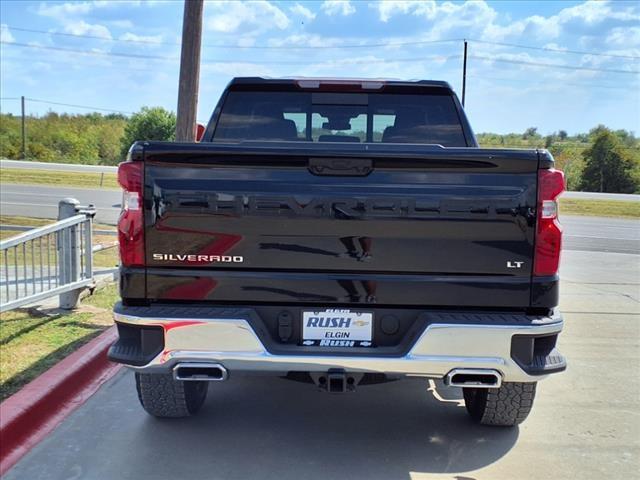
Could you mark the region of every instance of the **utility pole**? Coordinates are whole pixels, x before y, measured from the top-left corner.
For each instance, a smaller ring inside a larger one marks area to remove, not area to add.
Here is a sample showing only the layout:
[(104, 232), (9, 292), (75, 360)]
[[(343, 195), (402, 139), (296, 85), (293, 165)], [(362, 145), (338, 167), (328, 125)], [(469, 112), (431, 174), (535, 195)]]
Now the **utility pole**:
[(198, 96), (200, 60), (203, 13), (203, 0), (185, 0), (184, 9), (181, 55), (178, 98), (176, 133), (176, 141), (189, 142), (195, 142), (195, 132)]
[(26, 139), (25, 116), (25, 97), (21, 95), (21, 134), (22, 138), (21, 151), (21, 159), (24, 160), (26, 159)]
[(462, 106), (464, 107), (465, 103), (466, 89), (466, 82), (467, 60), (467, 41), (468, 40), (464, 39), (464, 46), (463, 63), (463, 67), (462, 90)]

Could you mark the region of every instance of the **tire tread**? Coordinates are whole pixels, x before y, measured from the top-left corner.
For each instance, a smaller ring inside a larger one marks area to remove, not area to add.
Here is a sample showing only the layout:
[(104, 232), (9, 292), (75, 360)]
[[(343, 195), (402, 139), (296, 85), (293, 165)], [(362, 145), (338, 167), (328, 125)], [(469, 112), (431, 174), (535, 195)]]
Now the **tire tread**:
[(174, 380), (172, 374), (152, 374), (136, 373), (135, 375), (138, 398), (143, 408), (151, 415), (162, 418), (179, 418), (193, 415), (199, 410), (206, 397), (206, 384), (204, 394), (194, 385), (188, 387), (187, 382)]
[(535, 396), (537, 383), (510, 382), (502, 384), (500, 388), (487, 389), (484, 393), (478, 389), (464, 389), (465, 404), (470, 415), (481, 424), (497, 426), (513, 426), (521, 424), (527, 417), (532, 409)]

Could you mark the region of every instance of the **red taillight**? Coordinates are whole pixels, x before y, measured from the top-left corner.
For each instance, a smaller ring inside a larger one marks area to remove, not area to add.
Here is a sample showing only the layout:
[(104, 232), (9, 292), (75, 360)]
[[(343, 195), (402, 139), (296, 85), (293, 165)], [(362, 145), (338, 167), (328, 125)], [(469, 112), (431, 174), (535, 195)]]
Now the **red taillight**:
[(537, 231), (536, 235), (534, 265), (534, 276), (549, 276), (554, 275), (558, 272), (562, 240), (562, 230), (558, 220), (558, 207), (557, 198), (565, 189), (564, 175), (562, 171), (553, 169), (539, 170), (538, 179)]
[(196, 142), (200, 142), (202, 139), (206, 130), (205, 126), (199, 123), (197, 123), (195, 129), (196, 127), (196, 131), (195, 138)]
[(143, 196), (143, 162), (137, 161), (128, 161), (119, 164), (118, 171), (118, 181), (123, 190), (122, 210), (118, 222), (119, 249), (121, 264), (125, 266), (141, 266), (145, 265), (144, 249), (143, 208), (142, 202)]

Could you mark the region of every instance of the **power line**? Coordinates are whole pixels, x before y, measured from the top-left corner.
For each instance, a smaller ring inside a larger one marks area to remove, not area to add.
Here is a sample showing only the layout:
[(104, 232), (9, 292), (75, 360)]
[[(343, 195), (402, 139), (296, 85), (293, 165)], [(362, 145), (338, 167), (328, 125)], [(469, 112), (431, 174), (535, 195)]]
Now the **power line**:
[(0, 41), (0, 44), (10, 46), (15, 46), (25, 48), (65, 52), (70, 53), (76, 53), (85, 55), (96, 56), (119, 57), (138, 59), (163, 60), (178, 60), (178, 57), (158, 56), (140, 54), (126, 53), (110, 52), (96, 51), (50, 46), (25, 44), (17, 42), (10, 42)]
[[(569, 86), (597, 88), (628, 91), (635, 87), (620, 85), (609, 85), (589, 83), (571, 83), (562, 81), (561, 86)], [(479, 75), (471, 73), (466, 76), (479, 79), (501, 81), (521, 84), (540, 85), (540, 82), (533, 82), (524, 80), (494, 77), (483, 75)], [(61, 58), (55, 59), (47, 58), (42, 61), (57, 64), (67, 64), (72, 62), (77, 65), (77, 59)], [(109, 64), (91, 63), (91, 68), (101, 68), (113, 71), (113, 66)], [(144, 72), (148, 73), (148, 68), (145, 68), (127, 65), (125, 70), (129, 71)], [(25, 58), (18, 56), (14, 56), (4, 55), (3, 58), (7, 59), (22, 60)], [(20, 100), (16, 97), (4, 97), (5, 100)]]
[[(127, 53), (94, 51), (48, 46), (26, 44), (15, 42), (0, 42), (0, 44), (28, 48), (50, 50), (94, 56), (131, 58), (136, 59), (158, 60), (167, 61), (177, 61), (179, 57), (174, 57), (150, 55)], [(480, 56), (469, 56), (469, 58), (515, 64), (542, 67), (612, 73), (629, 74), (639, 74), (640, 71), (631, 70), (609, 69), (571, 65), (565, 65), (549, 63), (504, 59), (492, 57)], [(371, 59), (353, 60), (349, 59), (349, 63), (358, 64), (391, 63), (398, 62), (418, 62), (432, 60), (449, 60), (459, 58), (461, 55), (451, 55), (445, 57), (439, 56), (385, 59)], [(310, 61), (291, 61), (225, 60), (211, 60), (210, 58), (209, 63), (220, 63), (224, 64), (237, 63), (246, 63), (268, 65), (309, 65)]]
[[(449, 38), (451, 39), (428, 40), (420, 40), (404, 42), (371, 43), (357, 44), (303, 46), (297, 45), (259, 45), (243, 46), (235, 44), (203, 44), (203, 47), (233, 49), (289, 50), (317, 50), (342, 49), (393, 47), (412, 46), (443, 43), (462, 42), (464, 38)], [(96, 35), (78, 34), (62, 32), (55, 32), (12, 26), (6, 26), (9, 30), (65, 37), (94, 39), (103, 41), (155, 45), (180, 46), (180, 42), (172, 42), (137, 39), (118, 39)], [(500, 42), (477, 39), (466, 39), (471, 42), (515, 48), (570, 54), (588, 55), (639, 60), (640, 56), (613, 54), (603, 52), (585, 51), (547, 47), (543, 47), (504, 42)]]
[[(78, 61), (81, 60), (85, 61), (83, 65), (89, 65), (92, 69), (101, 68), (109, 70), (113, 73), (119, 74), (121, 72), (115, 70), (111, 61), (106, 62), (99, 58), (73, 58), (63, 57), (55, 58), (44, 56), (46, 57), (29, 57), (29, 60), (33, 62), (35, 60), (50, 64), (67, 64), (71, 63), (75, 66), (78, 66)], [(142, 72), (149, 73), (149, 69), (141, 66), (127, 65), (126, 68), (127, 72)], [(23, 61), (25, 60), (24, 56), (19, 55), (10, 55), (7, 53), (2, 55), (2, 60), (10, 60)], [(43, 55), (47, 55), (44, 52)]]
[[(596, 88), (615, 89), (620, 90), (629, 91), (630, 87), (619, 85), (606, 85), (602, 84), (580, 83), (570, 83), (562, 81), (562, 84), (554, 84), (557, 86), (572, 86), (583, 87)], [(512, 78), (506, 78), (494, 77), (482, 75), (468, 74), (467, 76), (474, 78), (488, 80), (502, 81), (520, 84), (524, 84), (541, 86), (541, 82), (523, 81), (518, 79)]]
[(29, 97), (25, 97), (25, 100), (32, 102), (48, 104), (78, 108), (94, 110), (99, 111), (103, 111), (115, 113), (129, 114), (133, 114), (134, 112), (105, 108), (83, 105), (74, 104), (70, 104), (52, 101), (31, 98)]
[[(233, 44), (203, 44), (203, 47), (233, 49), (255, 49), (278, 50), (302, 50), (306, 49), (311, 50), (340, 49), (390, 47), (395, 47), (419, 45), (458, 42), (464, 40), (461, 38), (453, 38), (451, 39), (429, 40), (422, 40), (407, 42), (397, 42), (369, 44), (355, 44), (306, 46), (290, 45), (258, 45), (244, 46)], [(104, 41), (145, 44), (150, 45), (157, 45), (180, 46), (181, 42), (174, 42), (158, 41), (138, 39), (118, 39), (107, 37), (92, 35), (67, 33), (63, 32), (52, 32), (41, 30), (24, 28), (20, 27), (8, 26), (9, 30), (69, 37), (95, 39)]]
[(612, 54), (601, 52), (580, 51), (548, 47), (541, 47), (510, 43), (489, 41), (474, 39), (467, 39), (472, 42), (493, 45), (504, 46), (516, 48), (563, 53), (586, 55), (601, 56), (617, 58), (621, 58), (639, 60), (639, 56)]
[(612, 73), (631, 74), (640, 74), (640, 71), (632, 70), (608, 69), (570, 65), (565, 65), (541, 62), (533, 62), (527, 61), (481, 56), (468, 56), (471, 58), (506, 63), (535, 66), (573, 70), (577, 70)]
[[(39, 45), (33, 45), (16, 42), (8, 42), (0, 41), (0, 44), (19, 47), (57, 51), (93, 56), (130, 58), (135, 59), (157, 60), (168, 61), (177, 61), (180, 57), (175, 57), (128, 53), (95, 51)], [(443, 56), (438, 55), (434, 56), (407, 58), (381, 59), (363, 59), (359, 60), (348, 59), (349, 63), (356, 64), (391, 63), (398, 62), (416, 62), (432, 60), (447, 60), (459, 58), (460, 55)], [(208, 59), (209, 64), (215, 63), (228, 64), (245, 63), (269, 65), (309, 65), (311, 61), (280, 61), (246, 60)], [(333, 60), (326, 60), (322, 62), (335, 61)]]

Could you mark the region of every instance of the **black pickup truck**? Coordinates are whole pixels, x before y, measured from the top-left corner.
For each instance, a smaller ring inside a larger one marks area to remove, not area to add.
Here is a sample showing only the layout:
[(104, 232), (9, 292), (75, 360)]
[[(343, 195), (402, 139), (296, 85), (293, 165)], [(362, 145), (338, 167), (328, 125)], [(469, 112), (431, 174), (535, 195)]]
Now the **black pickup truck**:
[(513, 426), (523, 421), (531, 409), (538, 380), (567, 367), (555, 344), (564, 324), (557, 308), (561, 230), (557, 217), (557, 198), (564, 189), (564, 177), (546, 150), (480, 149), (455, 93), (446, 82), (418, 81), (235, 78), (226, 89), (199, 143), (135, 142), (117, 175), (124, 190), (123, 209), (119, 221), (121, 301), (113, 311), (120, 336), (109, 352), (110, 358), (134, 369), (140, 402), (146, 411), (161, 418), (193, 415), (203, 405), (209, 383), (241, 375), (270, 374), (312, 384), (329, 393), (349, 392), (360, 386), (405, 378), (440, 379), (448, 386), (461, 387), (469, 414), (481, 424)]

